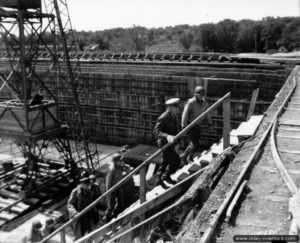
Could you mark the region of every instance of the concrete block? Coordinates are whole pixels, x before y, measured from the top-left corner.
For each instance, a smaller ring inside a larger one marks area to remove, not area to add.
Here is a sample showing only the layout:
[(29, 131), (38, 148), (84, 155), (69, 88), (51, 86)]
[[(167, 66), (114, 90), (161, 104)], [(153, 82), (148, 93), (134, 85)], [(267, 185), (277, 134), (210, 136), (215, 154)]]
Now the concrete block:
[(221, 143), (217, 144), (211, 148), (211, 152), (213, 157), (215, 157), (222, 153), (223, 151), (223, 142), (219, 142)]
[(193, 173), (194, 173), (199, 170), (201, 169), (201, 165), (196, 162), (194, 162), (189, 166), (188, 171), (188, 172), (192, 174)]
[(242, 122), (239, 126), (236, 132), (238, 137), (241, 138), (253, 136), (257, 129), (260, 123), (263, 118), (263, 115), (253, 115), (255, 116), (251, 116), (251, 118), (246, 122)]
[(176, 179), (177, 181), (181, 181), (185, 179), (189, 176), (190, 176), (190, 173), (188, 171), (182, 170), (180, 174), (178, 175)]

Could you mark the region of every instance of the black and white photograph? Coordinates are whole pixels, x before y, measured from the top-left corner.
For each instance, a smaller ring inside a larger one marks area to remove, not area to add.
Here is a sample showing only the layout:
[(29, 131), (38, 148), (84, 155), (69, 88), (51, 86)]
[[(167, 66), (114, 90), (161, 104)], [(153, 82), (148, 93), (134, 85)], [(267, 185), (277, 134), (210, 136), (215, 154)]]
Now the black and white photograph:
[(300, 242), (300, 85), (300, 15), (300, 0), (84, 0), (0, 0), (0, 243), (215, 243), (260, 242), (277, 243)]

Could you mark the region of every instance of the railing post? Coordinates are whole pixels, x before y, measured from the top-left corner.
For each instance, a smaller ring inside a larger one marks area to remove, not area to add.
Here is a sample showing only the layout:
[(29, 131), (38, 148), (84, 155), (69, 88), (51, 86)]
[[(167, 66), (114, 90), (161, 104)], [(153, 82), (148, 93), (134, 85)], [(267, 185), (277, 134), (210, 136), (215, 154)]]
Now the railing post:
[(65, 228), (64, 228), (60, 231), (60, 235), (61, 241), (59, 242), (63, 243), (66, 243), (66, 237)]
[(146, 166), (145, 166), (141, 168), (140, 173), (140, 204), (141, 204), (146, 201)]
[(227, 99), (223, 101), (223, 148), (224, 150), (228, 147), (230, 146), (230, 98), (227, 98)]

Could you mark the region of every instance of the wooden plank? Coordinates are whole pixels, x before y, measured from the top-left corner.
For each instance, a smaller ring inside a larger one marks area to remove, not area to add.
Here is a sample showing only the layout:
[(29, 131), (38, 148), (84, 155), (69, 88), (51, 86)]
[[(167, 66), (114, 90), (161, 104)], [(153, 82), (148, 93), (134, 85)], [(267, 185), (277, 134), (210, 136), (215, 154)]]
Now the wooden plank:
[(213, 147), (212, 146), (211, 152), (213, 157), (215, 157), (222, 153), (224, 151), (224, 147), (223, 142), (220, 142), (220, 143)]
[(201, 169), (201, 167), (197, 162), (193, 162), (188, 168), (188, 172), (191, 174), (196, 172), (197, 171)]
[(186, 170), (182, 170), (180, 174), (174, 179), (180, 181), (181, 181), (189, 177), (190, 175), (190, 173)]
[(223, 102), (223, 149), (225, 149), (230, 146), (230, 100), (228, 99)]
[(300, 109), (292, 108), (287, 108), (289, 107), (283, 109), (286, 109), (284, 110), (295, 111), (300, 111)]
[(253, 90), (251, 99), (250, 104), (248, 111), (247, 117), (246, 120), (248, 121), (250, 118), (254, 113), (255, 108), (257, 99), (258, 97), (259, 91), (260, 89), (258, 88)]
[(146, 201), (146, 166), (144, 166), (140, 171), (140, 203), (142, 203)]
[(153, 175), (156, 167), (156, 164), (154, 163), (150, 163), (148, 168), (146, 176), (146, 180), (150, 180), (148, 179), (152, 178)]
[(236, 133), (239, 137), (244, 136), (253, 136), (255, 133), (259, 125), (263, 118), (263, 115), (254, 115), (256, 116), (252, 116), (247, 122), (242, 122), (238, 128), (237, 129)]
[(7, 211), (4, 211), (0, 212), (0, 219), (7, 220), (5, 221), (10, 221), (18, 216), (17, 214), (8, 212)]
[(287, 170), (289, 174), (300, 175), (300, 170)]
[(279, 149), (278, 152), (283, 153), (297, 154), (300, 154), (300, 151), (291, 150), (287, 150)]
[(14, 207), (11, 207), (10, 211), (19, 215), (20, 214), (24, 212), (25, 210), (22, 208), (16, 206), (12, 206)]
[(280, 135), (275, 136), (278, 138), (282, 138), (291, 139), (300, 140), (300, 137), (298, 136), (292, 136)]
[(291, 131), (300, 132), (300, 128), (288, 127), (279, 126), (278, 129), (278, 130), (287, 131)]
[(288, 119), (281, 118), (283, 119), (280, 119), (279, 124), (281, 125), (296, 126), (300, 126), (300, 121), (296, 120)]
[(20, 199), (20, 195), (12, 192), (10, 192), (6, 190), (2, 189), (1, 191), (0, 189), (0, 195), (5, 197), (8, 198), (16, 199), (16, 200)]
[(272, 155), (275, 163), (277, 167), (280, 172), (282, 177), (291, 193), (294, 194), (297, 192), (297, 187), (295, 183), (290, 176), (287, 171), (287, 170), (283, 164), (277, 150), (277, 145), (275, 141), (275, 132), (277, 128), (277, 122), (278, 120), (276, 119), (272, 128), (270, 139), (271, 149)]
[(231, 129), (230, 136), (230, 145), (235, 145), (239, 144), (239, 142), (237, 134), (237, 129), (233, 129), (232, 131)]

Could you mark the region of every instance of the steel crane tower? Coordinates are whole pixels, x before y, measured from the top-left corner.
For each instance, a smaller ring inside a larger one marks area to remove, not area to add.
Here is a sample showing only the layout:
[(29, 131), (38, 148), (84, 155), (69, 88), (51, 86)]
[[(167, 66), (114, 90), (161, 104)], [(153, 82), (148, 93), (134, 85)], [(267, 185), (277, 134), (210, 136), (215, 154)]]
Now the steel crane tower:
[[(91, 146), (88, 130), (85, 122), (88, 118), (84, 111), (84, 98), (85, 90), (83, 85), (80, 81), (80, 66), (78, 61), (71, 61), (70, 53), (76, 50), (75, 41), (70, 20), (66, 0), (0, 0), (0, 28), (1, 40), (5, 45), (10, 71), (2, 70), (0, 76), (0, 96), (2, 100), (0, 104), (0, 136), (12, 138), (20, 148), (26, 160), (27, 172), (25, 191), (30, 191), (30, 183), (38, 169), (39, 161), (45, 161), (46, 153), (53, 153), (52, 148), (53, 146), (63, 159), (67, 168), (75, 169), (79, 166), (94, 170), (94, 165), (98, 160), (97, 146)], [(67, 102), (58, 101), (71, 93), (71, 99)], [(44, 62), (42, 57), (46, 52), (49, 59)], [(61, 120), (68, 123), (62, 126)], [(63, 113), (63, 119), (58, 115)], [(69, 102), (74, 103), (71, 107)]]

